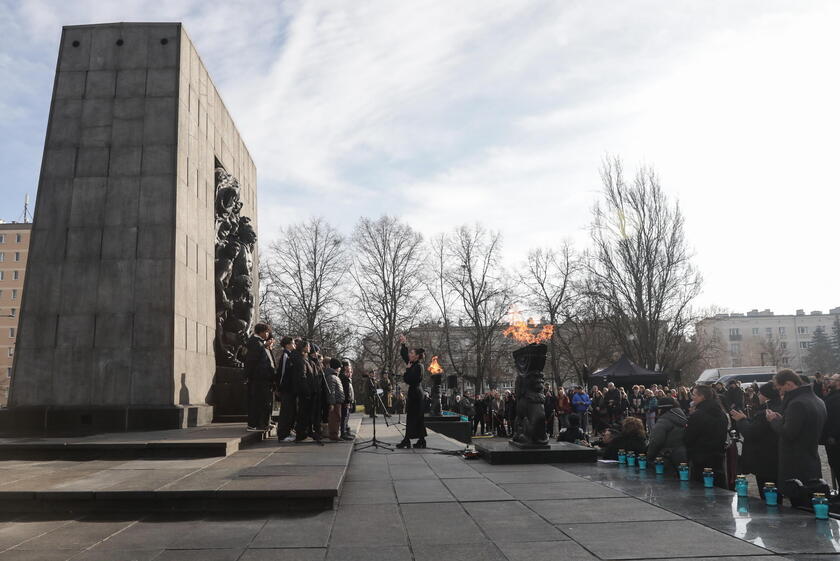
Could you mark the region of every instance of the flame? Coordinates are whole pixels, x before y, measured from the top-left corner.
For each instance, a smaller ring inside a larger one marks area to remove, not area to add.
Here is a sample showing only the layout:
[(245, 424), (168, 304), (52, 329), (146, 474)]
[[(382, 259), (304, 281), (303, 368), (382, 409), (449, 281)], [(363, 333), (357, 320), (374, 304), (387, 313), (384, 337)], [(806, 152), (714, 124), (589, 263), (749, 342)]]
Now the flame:
[(430, 364), (427, 369), (429, 373), (434, 375), (441, 374), (445, 371), (441, 366), (438, 361), (438, 356), (433, 356)]
[[(522, 319), (522, 314), (516, 310), (513, 310), (509, 313), (510, 317), (509, 326), (504, 330), (503, 335), (514, 339), (524, 344), (539, 343), (549, 340), (553, 336), (554, 328), (553, 324), (547, 324), (540, 327), (538, 322), (532, 318)], [(535, 333), (533, 330), (540, 329)]]

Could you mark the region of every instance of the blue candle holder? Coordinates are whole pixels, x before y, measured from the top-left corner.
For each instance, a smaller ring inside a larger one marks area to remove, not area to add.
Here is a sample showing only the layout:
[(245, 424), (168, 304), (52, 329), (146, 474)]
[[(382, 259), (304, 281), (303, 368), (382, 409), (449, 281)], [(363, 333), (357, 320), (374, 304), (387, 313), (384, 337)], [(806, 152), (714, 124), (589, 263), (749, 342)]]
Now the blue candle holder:
[(714, 488), (714, 482), (715, 476), (712, 468), (704, 468), (703, 475), (703, 482), (705, 488)]
[(646, 454), (639, 454), (637, 460), (640, 470), (645, 470), (647, 466), (647, 459)]
[(824, 493), (814, 493), (811, 501), (816, 520), (828, 520), (829, 508), (828, 500)]
[(737, 475), (735, 483), (735, 489), (738, 497), (747, 497), (749, 487), (746, 475)]
[(626, 453), (624, 449), (619, 449), (618, 452), (617, 457), (619, 464), (626, 464)]
[(665, 471), (665, 465), (663, 457), (657, 457), (654, 462), (655, 470), (656, 475), (663, 475)]
[(631, 467), (636, 465), (636, 457), (635, 452), (630, 451), (627, 455), (626, 458), (628, 466), (632, 466)]
[(678, 469), (679, 481), (689, 481), (689, 467), (687, 463), (680, 463)]
[(767, 482), (763, 489), (765, 502), (767, 506), (778, 506), (778, 491), (774, 482)]

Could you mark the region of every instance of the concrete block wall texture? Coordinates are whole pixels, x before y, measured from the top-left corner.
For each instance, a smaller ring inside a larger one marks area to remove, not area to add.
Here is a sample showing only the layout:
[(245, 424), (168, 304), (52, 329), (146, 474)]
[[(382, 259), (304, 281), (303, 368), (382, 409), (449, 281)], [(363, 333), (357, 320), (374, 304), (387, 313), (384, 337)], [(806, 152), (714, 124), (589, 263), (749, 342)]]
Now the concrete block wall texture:
[(11, 406), (167, 406), (206, 403), (216, 369), (212, 342), (215, 330), (214, 251), (214, 172), (216, 160), (241, 181), (244, 204), (242, 213), (256, 223), (256, 172), (254, 163), (188, 35), (180, 24), (128, 24), (65, 26), (62, 35), (38, 193), (10, 398)]

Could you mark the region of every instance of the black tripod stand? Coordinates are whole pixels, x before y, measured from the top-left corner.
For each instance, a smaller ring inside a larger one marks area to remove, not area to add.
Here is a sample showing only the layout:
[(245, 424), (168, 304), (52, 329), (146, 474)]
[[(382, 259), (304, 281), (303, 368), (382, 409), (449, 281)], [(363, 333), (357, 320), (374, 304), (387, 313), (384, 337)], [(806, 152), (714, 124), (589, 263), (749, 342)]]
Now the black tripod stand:
[(373, 413), (372, 417), (373, 423), (373, 438), (368, 440), (357, 442), (354, 449), (357, 451), (369, 448), (380, 448), (391, 451), (394, 450), (393, 445), (382, 441), (378, 440), (376, 436), (377, 405), (381, 406), (386, 425), (388, 427), (388, 413), (386, 408), (371, 379), (367, 376), (368, 384), (368, 388), (372, 396), (372, 401)]

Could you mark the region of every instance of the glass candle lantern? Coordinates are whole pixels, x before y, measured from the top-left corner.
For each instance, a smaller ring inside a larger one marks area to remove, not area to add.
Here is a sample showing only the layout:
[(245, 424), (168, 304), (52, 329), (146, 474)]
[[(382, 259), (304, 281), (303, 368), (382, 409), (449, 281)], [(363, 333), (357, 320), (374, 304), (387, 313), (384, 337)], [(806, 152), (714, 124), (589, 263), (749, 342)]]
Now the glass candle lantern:
[(824, 493), (814, 493), (811, 502), (815, 514), (815, 518), (819, 520), (828, 520), (829, 508), (828, 500)]
[(748, 483), (746, 475), (737, 475), (735, 483), (735, 489), (738, 497), (748, 497)]
[(778, 491), (774, 482), (766, 482), (764, 488), (763, 487), (765, 501), (767, 506), (778, 506)]
[(654, 462), (655, 468), (655, 472), (658, 476), (664, 474), (665, 469), (665, 465), (664, 458), (660, 456), (660, 457), (655, 458)]
[(704, 487), (709, 488), (714, 487), (714, 479), (715, 477), (714, 473), (713, 468), (708, 467), (703, 469), (703, 479)]
[(619, 448), (617, 457), (619, 464), (625, 464), (626, 462), (626, 452), (624, 449), (620, 449)]
[(635, 466), (636, 464), (636, 456), (635, 452), (631, 451), (627, 453), (626, 458), (628, 466)]
[(682, 481), (689, 481), (689, 467), (687, 463), (680, 463), (678, 468), (679, 480)]
[(647, 459), (646, 454), (639, 454), (637, 460), (639, 468), (642, 470), (646, 469), (647, 465)]

